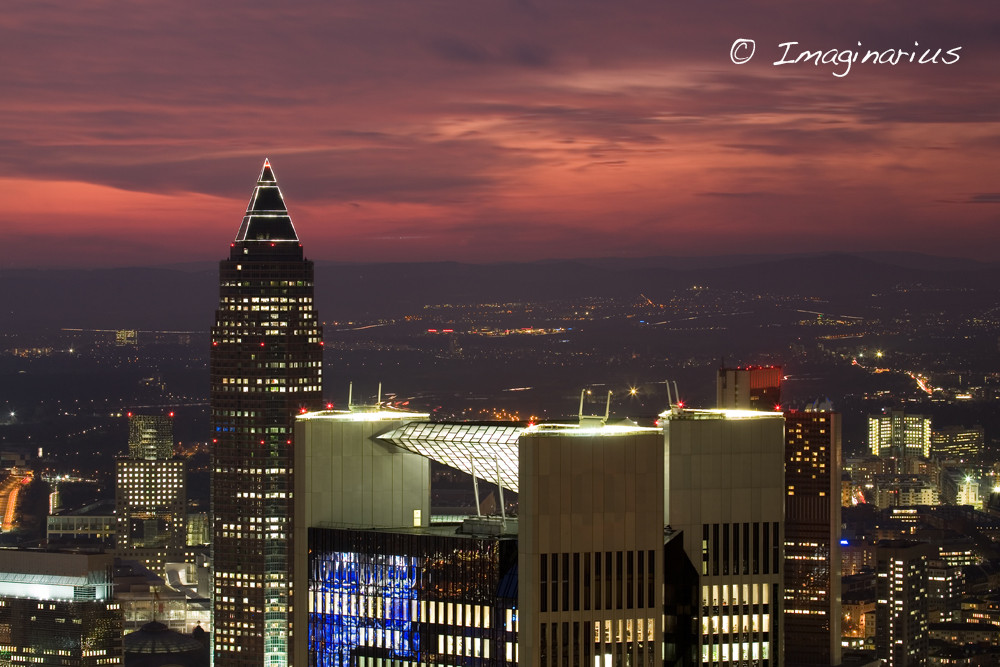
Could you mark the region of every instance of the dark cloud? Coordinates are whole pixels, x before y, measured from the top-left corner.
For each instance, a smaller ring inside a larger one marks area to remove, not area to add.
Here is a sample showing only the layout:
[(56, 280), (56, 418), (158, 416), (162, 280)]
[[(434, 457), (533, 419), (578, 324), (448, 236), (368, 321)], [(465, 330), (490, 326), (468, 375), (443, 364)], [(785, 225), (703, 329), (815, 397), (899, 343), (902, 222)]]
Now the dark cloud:
[(1000, 193), (979, 193), (969, 196), (968, 203), (993, 204), (1000, 204)]
[(697, 193), (698, 196), (709, 197), (732, 198), (753, 198), (774, 196), (774, 193), (759, 191), (757, 192), (705, 192)]

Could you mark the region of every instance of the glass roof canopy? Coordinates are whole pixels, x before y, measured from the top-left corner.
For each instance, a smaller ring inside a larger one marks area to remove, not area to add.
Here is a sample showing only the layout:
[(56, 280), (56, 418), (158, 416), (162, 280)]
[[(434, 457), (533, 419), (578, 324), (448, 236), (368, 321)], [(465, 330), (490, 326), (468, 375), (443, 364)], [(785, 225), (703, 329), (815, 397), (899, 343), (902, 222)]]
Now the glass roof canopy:
[(659, 428), (639, 427), (632, 423), (611, 425), (599, 423), (592, 426), (584, 424), (549, 424), (529, 425), (494, 423), (481, 424), (462, 422), (413, 422), (377, 437), (397, 446), (483, 479), (496, 482), (498, 477), (501, 487), (515, 492), (519, 492), (518, 473), (519, 439), (522, 435), (583, 436), (612, 436), (646, 432), (660, 432)]
[(378, 437), (395, 445), (475, 476), (495, 482), (499, 476), (501, 486), (514, 492), (518, 492), (518, 437), (527, 430), (525, 426), (514, 424), (491, 424), (412, 422)]

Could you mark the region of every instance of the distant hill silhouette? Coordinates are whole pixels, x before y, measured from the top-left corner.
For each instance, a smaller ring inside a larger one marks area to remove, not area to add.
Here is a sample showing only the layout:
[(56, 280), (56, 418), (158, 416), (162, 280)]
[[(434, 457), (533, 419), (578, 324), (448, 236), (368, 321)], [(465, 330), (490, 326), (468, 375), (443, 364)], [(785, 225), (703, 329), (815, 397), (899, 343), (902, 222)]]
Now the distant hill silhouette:
[[(356, 264), (317, 262), (317, 307), (324, 321), (412, 312), (426, 304), (568, 299), (591, 296), (613, 297), (665, 296), (675, 289), (698, 285), (722, 289), (848, 299), (908, 284), (935, 289), (995, 289), (1000, 282), (1000, 264), (905, 253), (832, 253), (826, 254), (771, 256), (600, 258), (523, 263), (465, 264), (455, 262)], [(2, 329), (10, 333), (62, 327), (208, 331), (211, 325), (218, 292), (216, 265), (188, 265), (153, 268), (37, 270), (2, 270), (0, 276), (4, 289)]]

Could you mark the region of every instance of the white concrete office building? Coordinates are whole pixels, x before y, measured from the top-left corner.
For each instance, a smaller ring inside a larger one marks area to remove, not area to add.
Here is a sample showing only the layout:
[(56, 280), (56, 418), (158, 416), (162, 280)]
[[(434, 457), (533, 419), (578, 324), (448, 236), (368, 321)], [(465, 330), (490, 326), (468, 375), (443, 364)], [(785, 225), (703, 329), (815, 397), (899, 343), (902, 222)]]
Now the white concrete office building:
[(673, 529), (682, 531), (684, 550), (700, 575), (700, 631), (697, 650), (702, 664), (763, 665), (782, 666), (782, 626), (784, 514), (784, 424), (783, 414), (734, 410), (684, 410), (675, 408), (661, 416), (665, 437), (665, 474), (664, 519)]
[(519, 438), (520, 529), (519, 534), (519, 664), (534, 667), (556, 667), (560, 665), (659, 665), (663, 631), (663, 488), (663, 437), (659, 428), (580, 424), (530, 426)]

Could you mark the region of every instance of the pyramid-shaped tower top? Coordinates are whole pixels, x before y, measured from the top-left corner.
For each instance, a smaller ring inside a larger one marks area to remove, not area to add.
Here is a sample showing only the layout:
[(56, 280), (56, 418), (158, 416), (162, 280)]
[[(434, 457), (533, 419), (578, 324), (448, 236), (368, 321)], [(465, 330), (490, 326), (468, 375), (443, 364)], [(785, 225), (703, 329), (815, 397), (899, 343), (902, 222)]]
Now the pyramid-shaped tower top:
[(236, 239), (237, 243), (243, 242), (264, 241), (270, 242), (289, 241), (298, 243), (298, 238), (285, 204), (269, 161), (265, 159), (261, 173), (253, 192)]
[(257, 182), (276, 182), (272, 169), (269, 162), (269, 159), (265, 158), (265, 159), (261, 174)]

